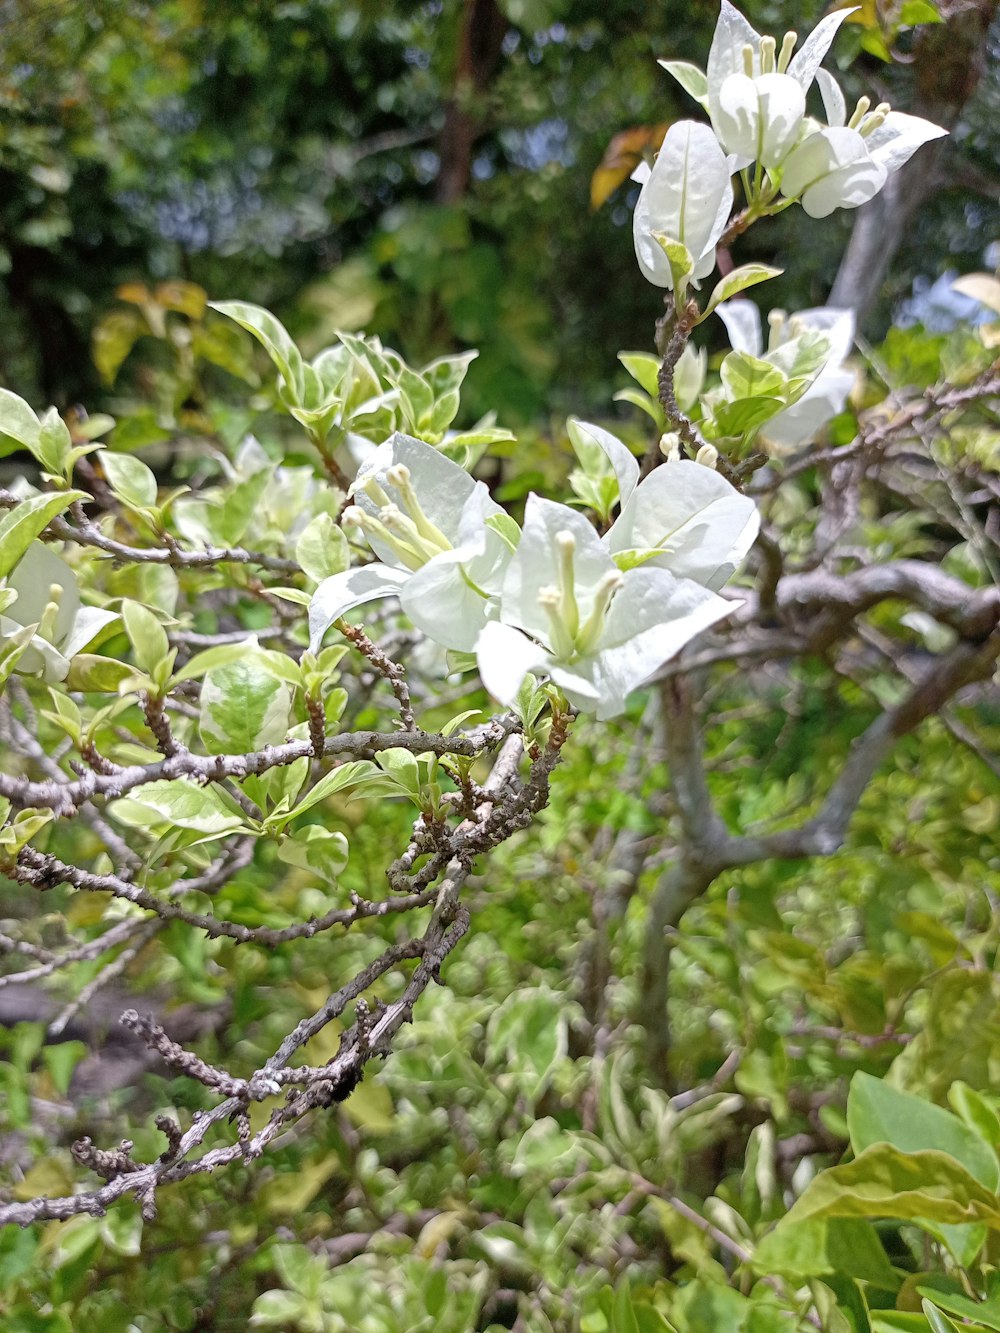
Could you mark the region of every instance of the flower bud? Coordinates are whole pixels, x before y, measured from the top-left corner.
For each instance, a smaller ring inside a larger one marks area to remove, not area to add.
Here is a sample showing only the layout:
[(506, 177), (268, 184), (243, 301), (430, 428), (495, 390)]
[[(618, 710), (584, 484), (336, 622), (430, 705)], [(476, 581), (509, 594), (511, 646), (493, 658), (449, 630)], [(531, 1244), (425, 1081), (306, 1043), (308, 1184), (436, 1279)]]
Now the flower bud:
[(658, 447), (660, 452), (668, 462), (680, 461), (680, 436), (675, 432), (666, 432), (661, 436)]
[(709, 443), (705, 443), (699, 448), (694, 461), (715, 471), (718, 461), (718, 451), (715, 446)]

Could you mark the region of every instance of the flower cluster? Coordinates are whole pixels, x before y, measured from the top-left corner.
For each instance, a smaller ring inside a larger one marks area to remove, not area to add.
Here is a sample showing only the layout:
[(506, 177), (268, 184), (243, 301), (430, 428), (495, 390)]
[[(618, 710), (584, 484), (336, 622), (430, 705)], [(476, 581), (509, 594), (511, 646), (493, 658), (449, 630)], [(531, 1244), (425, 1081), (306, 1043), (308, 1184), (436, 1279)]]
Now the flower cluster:
[(786, 374), (793, 368), (799, 342), (810, 340), (823, 347), (821, 362), (804, 391), (788, 406), (765, 422), (759, 434), (773, 455), (788, 452), (806, 443), (842, 410), (856, 377), (844, 364), (852, 348), (855, 331), (855, 319), (853, 311), (827, 307), (803, 310), (789, 317), (782, 311), (772, 310), (768, 317), (769, 332), (768, 347), (764, 350), (760, 315), (757, 306), (747, 299), (722, 303), (715, 311), (725, 324), (733, 350), (761, 360)]
[(618, 482), (619, 517), (602, 538), (578, 510), (532, 495), (527, 501), (523, 529), (501, 511), (484, 486), (428, 444), (396, 433), (359, 471), (343, 521), (361, 533), (380, 560), (330, 577), (319, 584), (310, 605), (310, 632), (314, 651), (331, 624), (355, 606), (396, 594), (409, 617), (429, 638), (449, 649), (474, 652), (484, 684), (501, 703), (512, 704), (527, 673), (545, 673), (573, 705), (607, 719), (621, 712), (629, 695), (694, 636), (733, 610), (733, 603), (717, 595), (756, 537), (759, 519), (755, 506), (712, 469), (688, 460), (663, 464), (640, 483), (638, 462), (624, 444), (597, 426), (579, 425), (608, 456)]
[[(761, 36), (727, 0), (723, 0), (705, 72), (686, 62), (660, 62), (707, 112), (712, 127), (689, 121), (676, 122), (669, 128), (654, 166), (640, 169), (641, 192), (634, 215), (635, 248), (641, 269), (650, 282), (672, 289), (675, 271), (667, 257), (671, 245), (685, 247), (691, 262), (690, 275), (693, 282), (713, 271), (716, 247), (728, 222), (733, 199), (731, 176), (743, 172), (749, 209), (758, 217), (798, 201), (809, 216), (820, 219), (839, 208), (855, 208), (871, 199), (922, 144), (946, 132), (925, 119), (893, 111), (886, 102), (874, 106), (863, 96), (849, 118), (843, 94), (833, 77), (820, 66), (842, 22), (853, 10), (842, 9), (824, 18), (797, 51), (798, 35), (788, 32), (779, 47), (774, 37)], [(825, 125), (806, 113), (806, 95), (817, 81), (828, 121)], [(746, 169), (757, 163), (753, 181)]]

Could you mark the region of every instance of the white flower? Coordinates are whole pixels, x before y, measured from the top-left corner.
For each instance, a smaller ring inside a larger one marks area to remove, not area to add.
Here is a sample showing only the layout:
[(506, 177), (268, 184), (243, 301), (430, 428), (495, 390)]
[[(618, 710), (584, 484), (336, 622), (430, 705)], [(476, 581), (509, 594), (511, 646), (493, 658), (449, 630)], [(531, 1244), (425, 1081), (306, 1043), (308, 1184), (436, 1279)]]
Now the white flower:
[(715, 247), (728, 221), (733, 205), (732, 168), (711, 129), (690, 120), (673, 124), (668, 130), (652, 169), (637, 171), (635, 178), (644, 181), (632, 220), (637, 259), (645, 277), (656, 285), (672, 289), (675, 284), (671, 266), (655, 235), (660, 235), (687, 248), (693, 265), (690, 276), (696, 281), (711, 272), (715, 265)]
[(485, 687), (503, 704), (512, 704), (526, 672), (546, 673), (574, 706), (606, 720), (623, 712), (628, 695), (697, 634), (733, 610), (733, 605), (690, 579), (679, 578), (659, 567), (632, 568), (623, 572), (585, 517), (568, 507), (530, 495), (527, 503), (523, 536), (506, 572), (501, 598), (500, 620), (487, 623), (477, 642), (478, 665)]
[(737, 158), (739, 168), (759, 160), (768, 170), (777, 167), (796, 143), (805, 113), (805, 94), (797, 81), (784, 73), (767, 73), (755, 78), (736, 73), (725, 80), (719, 92), (718, 107), (713, 123), (724, 147)]
[(405, 611), (416, 626), (445, 647), (469, 652), (486, 620), (493, 612), (512, 547), (487, 520), (504, 513), (488, 494), (487, 488), (432, 446), (397, 432), (363, 464), (351, 489), (356, 505), (344, 513), (344, 520), (358, 526), (381, 561), (333, 575), (319, 584), (311, 600), (309, 615), (311, 643), (315, 651), (331, 622), (362, 603), (397, 594)]
[(6, 580), (6, 587), (15, 591), (17, 595), (0, 616), (0, 636), (8, 638), (24, 626), (37, 625), (36, 633), (13, 669), (20, 673), (41, 675), (49, 684), (64, 680), (69, 671), (71, 658), (90, 644), (100, 630), (117, 618), (117, 613), (81, 605), (78, 581), (71, 569), (48, 545), (35, 541)]
[(887, 102), (870, 111), (870, 100), (862, 97), (848, 123), (844, 96), (833, 77), (820, 69), (818, 77), (829, 124), (806, 135), (785, 160), (782, 168), (780, 190), (787, 199), (799, 199), (806, 214), (819, 219), (839, 208), (853, 208), (869, 201), (882, 189), (889, 175), (903, 166), (920, 146), (947, 133), (944, 129), (924, 119), (891, 110)]
[(737, 491), (722, 475), (697, 461), (677, 460), (660, 464), (640, 483), (638, 462), (627, 447), (611, 433), (594, 424), (578, 422), (578, 429), (587, 433), (607, 455), (617, 476), (621, 509), (617, 520), (602, 540), (621, 569), (645, 566), (665, 569), (678, 578), (691, 579), (716, 592), (730, 578), (751, 547), (759, 530), (760, 516), (754, 501)]
[(757, 306), (748, 299), (722, 303), (716, 310), (726, 326), (733, 349), (775, 365), (787, 375), (792, 369), (796, 353), (795, 342), (805, 334), (821, 334), (829, 344), (826, 357), (811, 383), (796, 401), (766, 422), (760, 432), (775, 452), (788, 451), (805, 443), (842, 410), (855, 377), (843, 364), (852, 351), (855, 329), (855, 317), (853, 311), (826, 307), (807, 309), (787, 318), (780, 311), (772, 311), (769, 317), (770, 332), (768, 350), (764, 352), (760, 316)]
[(737, 9), (722, 0), (705, 74), (685, 62), (660, 62), (706, 109), (723, 148), (735, 157), (735, 169), (741, 169), (757, 159), (768, 169), (776, 167), (795, 144), (805, 113), (805, 96), (842, 22), (853, 10), (839, 10), (820, 21), (795, 55), (796, 33), (787, 33), (779, 50), (773, 37), (761, 37)]
[[(756, 160), (766, 168), (786, 199), (799, 200), (808, 215), (821, 219), (838, 208), (854, 208), (871, 199), (922, 144), (947, 132), (922, 118), (891, 111), (887, 103), (870, 110), (870, 99), (862, 98), (849, 122), (843, 96), (833, 77), (819, 67), (842, 23), (854, 10), (841, 8), (820, 21), (797, 52), (795, 32), (786, 33), (779, 50), (775, 38), (760, 35), (727, 0), (722, 2), (705, 73), (685, 62), (660, 62), (707, 111), (721, 146), (729, 155), (732, 169), (741, 170)], [(805, 115), (805, 97), (815, 79), (819, 82), (829, 124), (823, 127)]]

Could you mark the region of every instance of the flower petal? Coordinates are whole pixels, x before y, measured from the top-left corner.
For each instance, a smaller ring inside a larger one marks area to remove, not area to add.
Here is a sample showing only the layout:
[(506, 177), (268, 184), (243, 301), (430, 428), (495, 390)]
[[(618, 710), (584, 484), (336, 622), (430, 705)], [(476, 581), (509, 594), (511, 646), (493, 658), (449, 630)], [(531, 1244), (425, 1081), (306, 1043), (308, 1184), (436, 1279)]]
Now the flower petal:
[(699, 633), (731, 612), (739, 604), (725, 600), (689, 579), (678, 579), (665, 570), (645, 567), (628, 573), (623, 586), (612, 603), (602, 647), (593, 661), (591, 677), (601, 699), (596, 715), (602, 720), (621, 713), (628, 695)]
[(487, 691), (502, 704), (509, 707), (514, 701), (526, 674), (537, 672), (547, 672), (552, 664), (549, 655), (539, 646), (518, 630), (507, 624), (491, 621), (485, 625), (475, 646), (480, 676)]
[(713, 122), (725, 149), (749, 160), (760, 160), (768, 169), (777, 166), (795, 144), (805, 112), (805, 96), (798, 82), (784, 74), (771, 73), (751, 79), (744, 74), (730, 75), (720, 88), (717, 119)]
[(757, 358), (761, 356), (763, 348), (761, 322), (759, 310), (753, 301), (742, 299), (720, 303), (715, 312), (723, 320), (733, 349)]
[[(355, 502), (374, 517), (379, 508), (363, 489), (365, 481), (376, 480), (391, 499), (398, 498), (384, 475), (391, 466), (403, 464), (410, 470), (412, 484), (427, 517), (453, 544), (458, 540), (460, 518), (465, 504), (478, 484), (463, 468), (423, 441), (396, 431), (359, 469), (352, 491)], [(369, 542), (379, 556), (390, 565), (398, 566), (400, 562), (394, 551), (377, 537)], [(489, 513), (499, 512), (500, 506), (490, 501)]]
[(571, 533), (576, 543), (574, 558), (575, 587), (581, 620), (585, 620), (592, 608), (594, 590), (602, 578), (617, 568), (606, 547), (584, 515), (568, 507), (530, 494), (526, 506), (523, 534), (517, 550), (513, 555), (504, 580), (501, 599), (501, 617), (503, 621), (521, 628), (545, 644), (549, 642), (550, 620), (538, 601), (541, 591), (558, 583), (556, 534), (565, 531)]
[(721, 586), (748, 552), (759, 530), (760, 517), (754, 501), (738, 492), (719, 472), (695, 462), (684, 460), (662, 464), (642, 482), (605, 539), (613, 552), (628, 550), (654, 550), (663, 552), (641, 566), (663, 568), (678, 578), (691, 579), (711, 589)]
[(666, 255), (652, 235), (657, 232), (685, 245), (695, 261), (696, 278), (711, 270), (713, 259), (705, 269), (704, 264), (725, 227), (733, 201), (730, 164), (710, 127), (686, 120), (670, 127), (636, 205), (633, 221), (634, 244), (639, 265), (647, 279), (659, 286), (672, 287), (673, 279)]
[(322, 581), (315, 590), (309, 608), (310, 649), (314, 652), (318, 651), (325, 632), (334, 621), (358, 605), (387, 596), (398, 594), (410, 577), (409, 573), (378, 563), (340, 572)]
[(841, 25), (848, 16), (856, 11), (858, 7), (836, 10), (823, 18), (811, 32), (801, 47), (791, 59), (787, 71), (788, 75), (799, 83), (804, 93), (808, 91)]
[(894, 172), (906, 163), (916, 150), (926, 142), (945, 136), (948, 131), (925, 119), (890, 110), (882, 125), (866, 136), (868, 150), (873, 160), (879, 163), (890, 173)]
[(851, 209), (866, 203), (878, 193), (884, 185), (888, 174), (883, 166), (870, 160), (861, 160), (831, 172), (806, 190), (801, 199), (802, 209), (810, 216), (817, 219), (825, 217), (838, 208)]
[(829, 127), (841, 127), (845, 125), (847, 117), (846, 104), (843, 93), (834, 77), (826, 70), (818, 69), (816, 73), (816, 80), (819, 86)]
[(491, 602), (473, 588), (463, 572), (460, 552), (451, 551), (431, 560), (407, 580), (400, 593), (401, 605), (415, 626), (444, 647), (465, 652), (473, 652), (478, 637), (486, 623)]
[(754, 55), (754, 73), (760, 72), (760, 37), (741, 13), (726, 0), (722, 0), (720, 11), (709, 54), (707, 65), (708, 96), (710, 117), (714, 120), (718, 112), (718, 96), (723, 83), (731, 74), (744, 73), (743, 47), (750, 46)]

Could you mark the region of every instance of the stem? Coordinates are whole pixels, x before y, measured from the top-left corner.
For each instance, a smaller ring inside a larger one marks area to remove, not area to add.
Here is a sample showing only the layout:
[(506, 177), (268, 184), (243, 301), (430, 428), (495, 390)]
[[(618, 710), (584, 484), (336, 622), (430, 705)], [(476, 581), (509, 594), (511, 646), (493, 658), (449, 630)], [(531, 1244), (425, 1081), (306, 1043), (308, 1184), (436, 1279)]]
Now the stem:
[[(668, 429), (675, 431), (689, 454), (695, 454), (704, 442), (699, 435), (695, 426), (679, 407), (674, 387), (674, 371), (701, 313), (696, 303), (690, 300), (680, 311), (676, 303), (676, 297), (673, 293), (673, 307), (657, 325), (657, 345), (662, 354), (662, 361), (658, 375), (658, 397), (664, 412)], [(647, 452), (641, 468), (641, 476), (647, 476), (660, 461), (659, 441), (655, 441)]]

